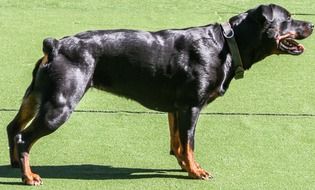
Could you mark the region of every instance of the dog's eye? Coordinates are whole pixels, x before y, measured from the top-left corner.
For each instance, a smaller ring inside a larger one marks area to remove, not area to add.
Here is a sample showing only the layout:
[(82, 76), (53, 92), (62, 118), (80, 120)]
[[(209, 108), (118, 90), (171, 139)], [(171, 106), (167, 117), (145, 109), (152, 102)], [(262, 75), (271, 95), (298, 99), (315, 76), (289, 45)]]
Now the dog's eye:
[(293, 19), (291, 17), (287, 17), (286, 21), (291, 21)]

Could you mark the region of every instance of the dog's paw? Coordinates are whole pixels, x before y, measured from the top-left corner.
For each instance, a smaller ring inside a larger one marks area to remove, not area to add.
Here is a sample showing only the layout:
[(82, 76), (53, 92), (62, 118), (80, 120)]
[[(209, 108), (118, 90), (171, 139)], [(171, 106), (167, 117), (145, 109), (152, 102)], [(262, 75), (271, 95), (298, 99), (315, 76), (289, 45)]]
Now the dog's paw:
[(22, 180), (25, 185), (38, 186), (42, 185), (43, 183), (43, 182), (40, 176), (36, 174), (32, 173), (28, 176), (24, 176), (23, 175)]
[(208, 180), (214, 177), (211, 174), (205, 170), (201, 168), (199, 168), (195, 170), (188, 173), (189, 175), (189, 177), (196, 179)]

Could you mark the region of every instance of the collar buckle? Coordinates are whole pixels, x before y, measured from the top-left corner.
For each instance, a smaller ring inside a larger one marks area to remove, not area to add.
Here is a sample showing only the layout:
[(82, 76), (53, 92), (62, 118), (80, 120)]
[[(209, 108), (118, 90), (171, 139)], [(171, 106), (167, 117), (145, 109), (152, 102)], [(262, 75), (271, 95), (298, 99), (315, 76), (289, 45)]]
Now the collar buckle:
[(245, 72), (241, 58), (239, 51), (234, 35), (234, 31), (231, 26), (228, 22), (221, 25), (221, 26), (223, 30), (223, 34), (226, 40), (230, 50), (232, 57), (232, 62), (234, 66), (235, 72), (234, 78), (237, 80), (238, 79), (242, 79), (244, 76), (244, 72)]

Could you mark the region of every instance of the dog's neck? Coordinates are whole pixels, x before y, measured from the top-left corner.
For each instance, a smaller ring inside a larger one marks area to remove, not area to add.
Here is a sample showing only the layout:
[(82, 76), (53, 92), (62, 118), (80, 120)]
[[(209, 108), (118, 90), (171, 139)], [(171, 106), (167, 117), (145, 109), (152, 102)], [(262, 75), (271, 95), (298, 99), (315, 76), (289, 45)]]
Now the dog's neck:
[(229, 22), (226, 23), (222, 24), (221, 26), (223, 30), (223, 34), (229, 47), (232, 58), (232, 62), (234, 69), (234, 77), (237, 81), (237, 79), (242, 79), (244, 76), (244, 70), (245, 72), (243, 65), (239, 50), (237, 43), (234, 37), (234, 32)]
[[(238, 46), (244, 69), (246, 70), (250, 69), (252, 65), (262, 60), (268, 56), (272, 55), (273, 44), (268, 39), (264, 40), (262, 35), (262, 31), (265, 30), (265, 26), (247, 18), (247, 13), (243, 13), (230, 19), (229, 22), (234, 32), (234, 36)], [(256, 29), (254, 30), (250, 30), (249, 27)]]

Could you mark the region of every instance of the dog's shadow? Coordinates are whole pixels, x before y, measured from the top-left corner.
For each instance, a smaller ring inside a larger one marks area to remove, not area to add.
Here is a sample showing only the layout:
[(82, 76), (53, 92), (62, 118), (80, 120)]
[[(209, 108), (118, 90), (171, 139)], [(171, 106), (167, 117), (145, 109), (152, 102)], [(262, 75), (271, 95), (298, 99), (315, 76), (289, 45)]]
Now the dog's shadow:
[[(187, 179), (187, 175), (184, 173), (178, 173), (182, 170), (168, 169), (153, 169), (131, 168), (126, 168), (116, 167), (101, 165), (63, 165), (59, 166), (33, 166), (32, 168), (33, 172), (40, 174), (42, 178), (61, 179), (67, 179), (90, 180), (127, 179), (133, 179), (156, 178), (166, 178)], [(0, 178), (20, 178), (20, 169), (12, 169), (9, 165), (3, 166), (3, 164), (0, 168)], [(10, 184), (14, 185), (18, 183), (8, 183), (0, 182), (0, 184)]]

